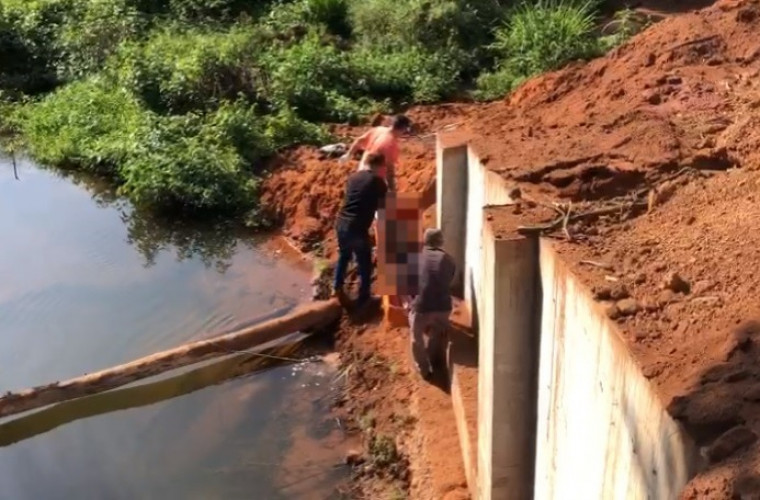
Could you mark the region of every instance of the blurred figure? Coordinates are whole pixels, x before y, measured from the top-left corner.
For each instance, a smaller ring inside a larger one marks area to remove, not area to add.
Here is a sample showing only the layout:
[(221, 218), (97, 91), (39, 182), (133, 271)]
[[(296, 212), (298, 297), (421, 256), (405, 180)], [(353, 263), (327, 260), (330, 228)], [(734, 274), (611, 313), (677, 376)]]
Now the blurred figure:
[(372, 257), (372, 247), (369, 230), (374, 221), (375, 213), (382, 205), (387, 192), (387, 185), (378, 174), (384, 163), (383, 155), (371, 154), (366, 159), (367, 167), (350, 175), (347, 182), (344, 201), (336, 223), (336, 229), (339, 252), (334, 278), (333, 295), (341, 298), (345, 297), (343, 288), (347, 269), (352, 257), (356, 258), (360, 282), (358, 304), (366, 303), (371, 297)]
[(359, 170), (367, 169), (368, 154), (381, 154), (385, 159), (384, 165), (378, 173), (387, 182), (389, 191), (396, 191), (395, 170), (398, 164), (400, 147), (399, 143), (401, 137), (409, 132), (412, 124), (409, 118), (404, 115), (398, 115), (393, 118), (390, 126), (383, 126), (373, 127), (353, 142), (346, 154), (341, 157), (339, 161), (344, 163), (352, 158), (357, 149), (362, 149), (364, 153), (359, 165)]
[(411, 302), (409, 316), (412, 355), (418, 370), (424, 379), (428, 379), (434, 371), (434, 364), (440, 366), (445, 362), (443, 355), (444, 340), (448, 330), (452, 308), (450, 289), (456, 270), (453, 258), (442, 249), (444, 241), (441, 229), (427, 229), (424, 234), (423, 248), (419, 265), (419, 293)]

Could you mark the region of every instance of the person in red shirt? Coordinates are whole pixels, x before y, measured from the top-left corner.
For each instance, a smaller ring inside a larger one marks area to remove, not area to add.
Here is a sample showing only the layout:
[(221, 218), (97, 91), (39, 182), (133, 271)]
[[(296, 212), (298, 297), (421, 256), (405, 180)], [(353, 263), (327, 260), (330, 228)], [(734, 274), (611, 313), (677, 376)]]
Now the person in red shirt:
[(405, 115), (398, 115), (393, 118), (390, 126), (383, 126), (373, 127), (354, 141), (345, 155), (340, 158), (340, 162), (344, 163), (352, 158), (355, 152), (360, 149), (364, 151), (359, 166), (359, 170), (367, 170), (366, 160), (370, 154), (381, 154), (385, 159), (385, 163), (378, 173), (387, 182), (389, 191), (395, 191), (395, 169), (398, 163), (400, 149), (399, 144), (400, 138), (411, 130), (411, 121)]

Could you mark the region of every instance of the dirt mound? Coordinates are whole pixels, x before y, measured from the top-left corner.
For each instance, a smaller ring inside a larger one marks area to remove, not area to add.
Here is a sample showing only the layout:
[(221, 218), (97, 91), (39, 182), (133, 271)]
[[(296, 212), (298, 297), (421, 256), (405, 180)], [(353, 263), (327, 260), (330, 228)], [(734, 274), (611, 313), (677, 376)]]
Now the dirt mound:
[[(434, 174), (434, 137), (424, 135), (456, 123), (458, 133), (467, 134), (485, 165), (519, 185), (525, 197), (592, 201), (626, 195), (655, 184), (687, 167), (710, 175), (687, 175), (650, 214), (624, 222), (602, 219), (589, 221), (576, 242), (559, 242), (559, 249), (572, 261), (590, 260), (610, 263), (613, 271), (576, 264), (576, 270), (602, 299), (612, 273), (632, 306), (616, 317), (644, 369), (678, 418), (704, 449), (707, 468), (689, 484), (682, 498), (752, 498), (760, 492), (760, 411), (760, 340), (753, 327), (760, 318), (760, 275), (756, 268), (760, 258), (760, 172), (756, 170), (760, 157), (760, 0), (723, 1), (701, 11), (666, 18), (608, 56), (533, 79), (506, 100), (485, 105), (454, 105), (419, 108), (409, 111), (422, 136), (405, 141), (399, 174), (401, 190), (419, 190)], [(300, 148), (285, 154), (266, 183), (264, 201), (283, 216), (285, 232), (304, 249), (322, 243), (329, 254), (333, 246), (331, 228), (340, 203), (346, 176), (356, 165), (340, 167), (336, 160), (320, 160), (315, 148)], [(343, 129), (339, 132), (355, 137), (360, 129)]]
[(506, 100), (482, 107), (472, 114), (468, 128), (484, 163), (508, 178), (535, 185), (538, 192), (577, 199), (599, 198), (618, 194), (681, 166), (692, 165), (698, 168), (721, 169), (738, 162), (747, 163), (757, 159), (760, 134), (754, 126), (757, 114), (752, 112), (760, 103), (760, 48), (756, 42), (760, 33), (760, 8), (756, 2), (726, 2), (705, 10), (666, 19), (605, 57), (533, 79)]
[[(323, 158), (316, 147), (302, 146), (283, 153), (270, 167), (271, 175), (264, 181), (262, 201), (282, 222), (285, 234), (302, 250), (314, 250), (322, 246), (326, 256), (330, 256), (335, 247), (332, 229), (341, 203), (346, 180), (350, 172), (357, 168), (357, 161), (341, 166), (335, 158)], [(442, 105), (434, 107), (412, 109), (407, 113), (414, 123), (415, 135), (403, 140), (400, 164), (397, 171), (399, 191), (420, 192), (435, 174), (435, 131), (448, 126), (458, 126), (466, 121), (468, 111), (473, 106), (461, 105)], [(337, 127), (333, 132), (341, 141), (347, 144), (366, 130), (366, 127)]]

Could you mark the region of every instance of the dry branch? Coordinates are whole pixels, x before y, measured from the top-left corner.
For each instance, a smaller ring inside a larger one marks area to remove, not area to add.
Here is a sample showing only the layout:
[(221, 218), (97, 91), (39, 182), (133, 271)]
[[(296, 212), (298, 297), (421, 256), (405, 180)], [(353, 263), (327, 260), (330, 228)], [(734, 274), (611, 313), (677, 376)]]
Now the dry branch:
[(618, 214), (620, 220), (628, 220), (638, 209), (647, 208), (650, 212), (656, 201), (662, 202), (672, 195), (675, 189), (674, 181), (681, 176), (689, 174), (705, 177), (704, 173), (692, 167), (685, 167), (663, 178), (658, 184), (634, 191), (624, 196), (606, 202), (603, 206), (594, 209), (589, 208), (590, 203), (585, 204), (587, 211), (582, 211), (572, 207), (571, 203), (566, 205), (555, 203), (551, 205), (540, 203), (537, 204), (553, 210), (558, 214), (557, 218), (547, 223), (530, 226), (518, 226), (517, 232), (524, 235), (533, 235), (551, 232), (561, 229), (568, 240), (572, 241), (573, 237), (569, 230), (568, 225), (573, 222), (606, 215)]
[[(614, 205), (575, 214), (571, 215), (564, 215), (547, 224), (531, 226), (518, 226), (517, 231), (521, 234), (534, 234), (558, 229), (567, 223), (590, 218), (613, 214), (620, 211), (626, 205)], [(630, 210), (646, 207), (647, 202), (634, 202), (627, 205)]]
[(583, 264), (588, 265), (593, 267), (597, 267), (605, 270), (612, 271), (614, 270), (614, 266), (610, 264), (607, 263), (588, 260), (581, 260), (579, 264)]
[(36, 387), (18, 392), (9, 392), (0, 398), (0, 417), (16, 414), (60, 402), (74, 399), (110, 390), (155, 375), (217, 357), (240, 351), (271, 342), (296, 332), (327, 325), (340, 317), (342, 309), (337, 300), (315, 302), (299, 307), (282, 317), (270, 320), (223, 335), (190, 343), (145, 357), (111, 368), (65, 381)]

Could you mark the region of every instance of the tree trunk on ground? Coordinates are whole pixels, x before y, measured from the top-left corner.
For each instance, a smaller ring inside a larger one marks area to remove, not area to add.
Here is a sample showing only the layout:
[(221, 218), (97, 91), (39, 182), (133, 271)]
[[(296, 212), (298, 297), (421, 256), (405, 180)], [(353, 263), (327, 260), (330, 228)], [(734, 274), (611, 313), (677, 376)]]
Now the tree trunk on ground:
[(326, 325), (338, 319), (342, 310), (338, 300), (332, 300), (311, 303), (297, 308), (285, 316), (267, 321), (220, 336), (183, 345), (104, 370), (65, 381), (36, 387), (15, 393), (9, 392), (0, 398), (0, 417), (16, 414), (60, 402), (78, 398), (106, 391), (149, 377), (216, 357), (223, 356), (270, 342), (299, 331)]

